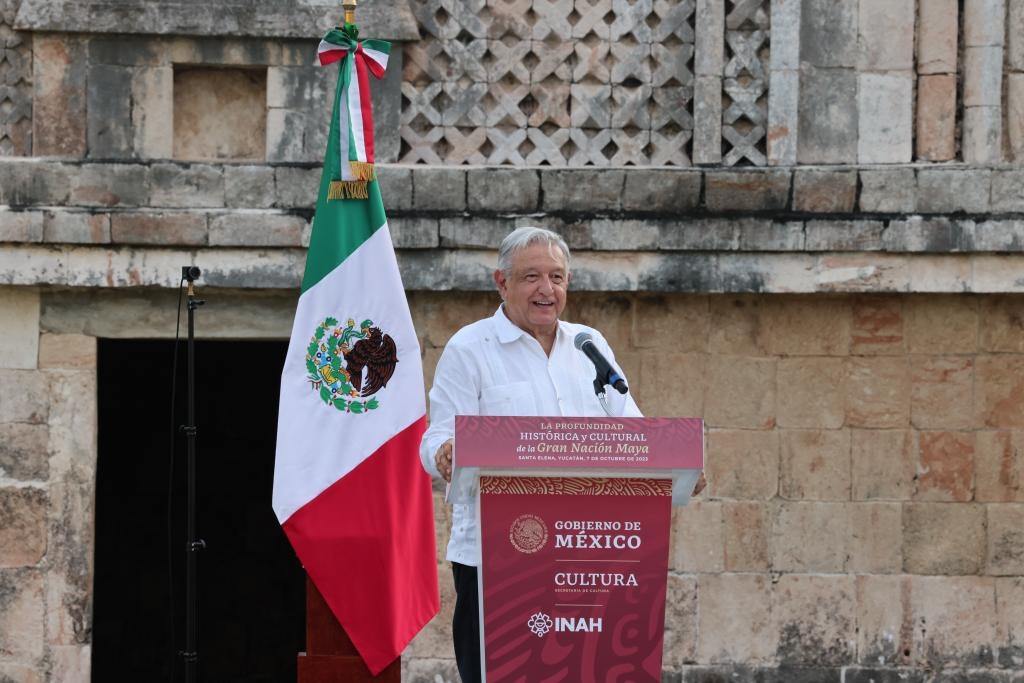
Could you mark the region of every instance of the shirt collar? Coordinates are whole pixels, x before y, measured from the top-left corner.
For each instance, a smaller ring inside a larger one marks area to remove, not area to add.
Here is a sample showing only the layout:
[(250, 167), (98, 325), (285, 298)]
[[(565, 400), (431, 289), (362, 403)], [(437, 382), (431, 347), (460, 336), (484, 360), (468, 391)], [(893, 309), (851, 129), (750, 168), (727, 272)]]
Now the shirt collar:
[[(500, 305), (495, 313), (493, 317), (498, 338), (501, 343), (508, 343), (516, 340), (525, 335), (529, 336), (527, 332), (514, 324), (508, 318)], [(563, 322), (559, 320), (556, 335), (556, 343), (563, 334)]]

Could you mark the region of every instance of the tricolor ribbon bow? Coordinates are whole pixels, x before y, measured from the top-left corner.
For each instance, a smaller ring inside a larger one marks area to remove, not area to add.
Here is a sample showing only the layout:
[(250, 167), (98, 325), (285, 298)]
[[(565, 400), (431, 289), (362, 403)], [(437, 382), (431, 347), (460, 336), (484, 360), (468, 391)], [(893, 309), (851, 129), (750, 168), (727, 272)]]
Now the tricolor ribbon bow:
[(368, 73), (379, 79), (383, 77), (390, 51), (390, 43), (379, 40), (357, 41), (338, 28), (329, 32), (319, 44), (318, 55), (322, 67), (341, 60), (338, 84), (335, 95), (331, 125), (330, 139), (338, 141), (338, 155), (328, 152), (324, 171), (332, 174), (328, 193), (328, 200), (347, 198), (367, 199), (367, 183), (375, 179), (373, 163), (373, 125)]

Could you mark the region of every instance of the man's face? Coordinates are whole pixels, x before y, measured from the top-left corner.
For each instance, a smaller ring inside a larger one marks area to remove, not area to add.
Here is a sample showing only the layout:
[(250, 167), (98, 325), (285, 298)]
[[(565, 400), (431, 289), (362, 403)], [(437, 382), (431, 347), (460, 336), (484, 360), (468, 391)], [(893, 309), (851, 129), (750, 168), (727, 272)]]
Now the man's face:
[(513, 255), (511, 271), (507, 277), (500, 270), (495, 272), (494, 278), (505, 305), (506, 315), (514, 324), (536, 336), (541, 333), (551, 333), (556, 327), (558, 318), (566, 304), (567, 290), (570, 279), (564, 256), (557, 246), (540, 243), (532, 245)]

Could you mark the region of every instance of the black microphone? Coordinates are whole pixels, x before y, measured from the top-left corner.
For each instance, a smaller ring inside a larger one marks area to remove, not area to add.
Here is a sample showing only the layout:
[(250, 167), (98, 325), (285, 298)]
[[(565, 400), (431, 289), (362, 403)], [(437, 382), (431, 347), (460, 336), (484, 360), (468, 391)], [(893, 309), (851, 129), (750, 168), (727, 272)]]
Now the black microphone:
[(596, 385), (599, 381), (601, 387), (606, 384), (610, 385), (621, 394), (627, 393), (628, 389), (623, 378), (611, 365), (596, 346), (593, 341), (592, 335), (586, 332), (579, 332), (574, 339), (574, 345), (588, 357), (595, 366), (597, 373)]

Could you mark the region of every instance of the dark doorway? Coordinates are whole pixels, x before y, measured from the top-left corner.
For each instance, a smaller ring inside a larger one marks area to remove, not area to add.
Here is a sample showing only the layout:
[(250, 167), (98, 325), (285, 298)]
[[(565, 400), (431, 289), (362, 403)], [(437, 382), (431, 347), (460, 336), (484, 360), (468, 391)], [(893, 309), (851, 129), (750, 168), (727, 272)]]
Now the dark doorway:
[[(199, 680), (221, 683), (251, 683), (296, 681), (296, 654), (304, 648), (305, 576), (272, 512), (271, 497), (280, 375), (287, 342), (197, 341), (196, 345), (197, 531), (208, 547), (199, 554)], [(174, 428), (186, 422), (184, 341), (180, 346), (175, 417), (171, 416), (171, 373), (174, 341), (100, 340), (98, 351), (99, 434), (96, 495), (96, 537), (92, 679), (96, 681), (179, 681), (184, 679), (180, 650), (184, 647), (186, 471), (185, 440)], [(173, 471), (171, 467), (171, 436), (174, 440)]]

